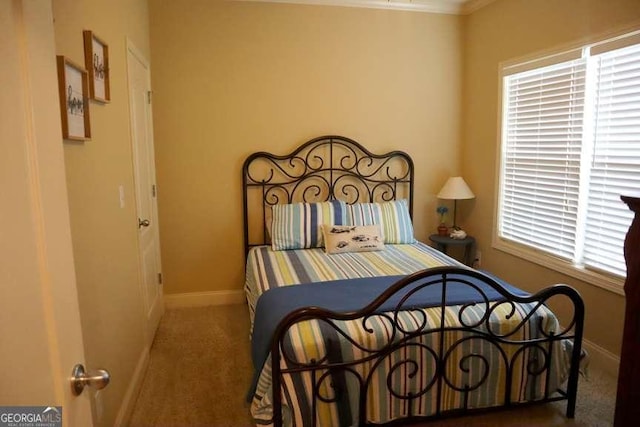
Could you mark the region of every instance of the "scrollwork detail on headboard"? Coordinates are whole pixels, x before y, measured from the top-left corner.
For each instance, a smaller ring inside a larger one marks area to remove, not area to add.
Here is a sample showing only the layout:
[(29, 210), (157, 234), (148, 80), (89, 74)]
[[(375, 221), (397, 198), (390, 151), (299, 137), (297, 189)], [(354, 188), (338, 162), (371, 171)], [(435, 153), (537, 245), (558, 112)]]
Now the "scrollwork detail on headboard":
[[(339, 199), (349, 203), (387, 201), (403, 198), (408, 199), (410, 212), (412, 212), (414, 170), (412, 159), (403, 151), (394, 151), (380, 155), (374, 154), (352, 139), (340, 136), (322, 136), (306, 142), (288, 155), (281, 156), (265, 152), (258, 152), (251, 155), (245, 160), (243, 167), (243, 186), (245, 253), (252, 246), (268, 243), (266, 226), (267, 212), (271, 206), (282, 203), (309, 202), (316, 202)], [(262, 236), (252, 238), (249, 227), (256, 210), (257, 216), (262, 222)], [(257, 199), (249, 197), (253, 192), (258, 192)]]

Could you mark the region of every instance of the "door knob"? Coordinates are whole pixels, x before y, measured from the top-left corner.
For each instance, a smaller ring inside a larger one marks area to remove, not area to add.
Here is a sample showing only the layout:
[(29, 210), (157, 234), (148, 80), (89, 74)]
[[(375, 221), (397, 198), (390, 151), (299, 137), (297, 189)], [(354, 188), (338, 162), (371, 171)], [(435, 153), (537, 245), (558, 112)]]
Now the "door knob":
[(82, 364), (78, 364), (73, 367), (72, 375), (70, 380), (73, 394), (77, 396), (81, 394), (85, 386), (91, 386), (98, 390), (102, 389), (108, 385), (110, 380), (110, 375), (108, 371), (101, 369), (96, 370), (88, 373)]
[(142, 220), (142, 219), (139, 218), (138, 220), (138, 224), (139, 228), (144, 227), (148, 227), (150, 225), (150, 221), (147, 219)]

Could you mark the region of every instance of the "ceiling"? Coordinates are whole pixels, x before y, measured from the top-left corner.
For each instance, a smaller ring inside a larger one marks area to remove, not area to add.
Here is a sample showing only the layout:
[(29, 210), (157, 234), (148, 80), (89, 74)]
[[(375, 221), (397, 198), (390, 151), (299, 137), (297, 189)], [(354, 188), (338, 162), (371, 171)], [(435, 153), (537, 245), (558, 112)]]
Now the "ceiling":
[(334, 6), (356, 7), (399, 10), (404, 10), (420, 12), (448, 14), (463, 15), (469, 14), (496, 0), (238, 0), (241, 1), (252, 1), (282, 3), (291, 3)]

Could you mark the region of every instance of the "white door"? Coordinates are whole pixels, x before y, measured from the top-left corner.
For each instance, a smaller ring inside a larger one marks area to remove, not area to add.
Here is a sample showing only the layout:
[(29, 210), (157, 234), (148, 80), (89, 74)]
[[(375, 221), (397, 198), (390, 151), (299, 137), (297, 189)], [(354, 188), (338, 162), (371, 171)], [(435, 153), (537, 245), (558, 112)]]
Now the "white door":
[(88, 392), (77, 396), (72, 394), (69, 380), (74, 364), (83, 362), (84, 356), (71, 238), (58, 101), (53, 21), (51, 1), (0, 1), (0, 79), (2, 90), (0, 97), (0, 338), (0, 406), (14, 405), (63, 406), (62, 419), (65, 426), (93, 426)]
[(152, 341), (164, 309), (162, 283), (158, 218), (156, 198), (157, 192), (155, 181), (155, 168), (151, 100), (150, 68), (148, 62), (128, 39), (127, 44), (127, 61), (129, 85), (129, 97), (131, 120), (131, 131), (132, 137), (139, 238), (139, 258), (143, 296), (145, 303), (145, 313), (148, 325), (147, 330), (148, 344)]

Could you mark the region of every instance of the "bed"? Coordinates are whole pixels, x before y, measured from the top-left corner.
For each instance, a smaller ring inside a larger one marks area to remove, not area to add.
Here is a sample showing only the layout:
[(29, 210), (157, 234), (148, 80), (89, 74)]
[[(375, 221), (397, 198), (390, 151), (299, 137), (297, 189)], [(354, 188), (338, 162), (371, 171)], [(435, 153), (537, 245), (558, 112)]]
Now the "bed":
[[(531, 296), (487, 272), (475, 270), (414, 239), (412, 226), (414, 167), (410, 156), (398, 150), (381, 155), (373, 154), (356, 141), (340, 136), (324, 136), (308, 141), (286, 156), (260, 152), (250, 155), (243, 164), (244, 245), (247, 262), (245, 290), (250, 313), (254, 379), (248, 394), (252, 415), (257, 425), (298, 426), (402, 425), (412, 422), (491, 409), (566, 399), (566, 417), (574, 418), (581, 353), (584, 307), (579, 294), (567, 285), (554, 285)], [(547, 305), (553, 300), (572, 307), (572, 316), (560, 322)]]

